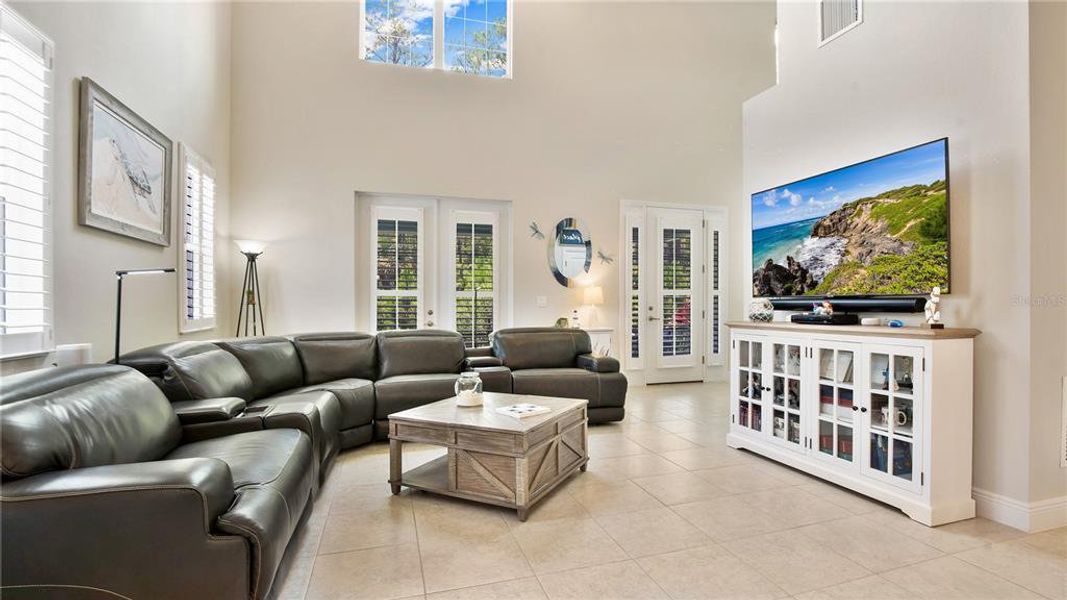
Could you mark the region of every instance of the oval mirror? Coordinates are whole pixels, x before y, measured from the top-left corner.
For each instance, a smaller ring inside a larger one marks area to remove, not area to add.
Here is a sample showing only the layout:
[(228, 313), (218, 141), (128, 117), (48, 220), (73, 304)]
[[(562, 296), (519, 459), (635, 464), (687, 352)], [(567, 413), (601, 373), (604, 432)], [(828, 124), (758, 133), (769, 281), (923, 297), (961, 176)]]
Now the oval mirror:
[(592, 255), (592, 242), (583, 231), (581, 226), (576, 218), (565, 218), (558, 222), (555, 227), (554, 234), (548, 245), (548, 255), (550, 268), (556, 280), (562, 285), (568, 287), (575, 287), (579, 285), (576, 278), (589, 271)]

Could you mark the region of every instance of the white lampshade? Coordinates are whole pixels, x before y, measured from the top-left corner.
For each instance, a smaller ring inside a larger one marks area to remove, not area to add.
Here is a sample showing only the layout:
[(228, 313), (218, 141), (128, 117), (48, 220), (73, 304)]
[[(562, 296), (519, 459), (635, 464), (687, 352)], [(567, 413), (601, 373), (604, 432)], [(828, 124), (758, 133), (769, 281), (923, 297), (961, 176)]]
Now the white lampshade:
[(601, 305), (604, 303), (603, 290), (601, 286), (591, 286), (584, 288), (584, 305)]
[(233, 240), (241, 252), (247, 254), (261, 254), (264, 252), (266, 245), (264, 242), (253, 240)]

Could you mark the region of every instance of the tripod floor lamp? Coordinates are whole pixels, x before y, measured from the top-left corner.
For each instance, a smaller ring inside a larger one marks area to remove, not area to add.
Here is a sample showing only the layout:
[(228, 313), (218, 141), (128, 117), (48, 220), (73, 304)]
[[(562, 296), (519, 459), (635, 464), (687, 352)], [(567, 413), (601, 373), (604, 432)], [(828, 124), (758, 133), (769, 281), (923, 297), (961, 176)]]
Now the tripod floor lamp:
[(158, 268), (154, 269), (137, 269), (119, 270), (115, 271), (117, 285), (115, 333), (114, 364), (119, 364), (121, 327), (123, 282), (125, 277), (130, 276), (150, 275), (172, 273), (176, 272), (176, 268)]
[(240, 251), (247, 258), (242, 287), (242, 295), (237, 322), (236, 336), (241, 336), (242, 322), (244, 326), (244, 336), (253, 335), (265, 335), (265, 324), (263, 318), (260, 287), (258, 276), (257, 259), (265, 249), (265, 243), (251, 240), (234, 240)]

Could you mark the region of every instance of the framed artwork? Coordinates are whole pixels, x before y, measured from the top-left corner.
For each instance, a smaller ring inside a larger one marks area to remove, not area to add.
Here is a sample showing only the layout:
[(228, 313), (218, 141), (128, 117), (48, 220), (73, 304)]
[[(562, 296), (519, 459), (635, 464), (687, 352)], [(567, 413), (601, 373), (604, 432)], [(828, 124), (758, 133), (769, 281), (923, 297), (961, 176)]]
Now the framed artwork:
[(83, 76), (81, 83), (79, 160), (79, 223), (163, 246), (170, 246), (170, 217), (172, 190), (172, 141), (89, 78)]

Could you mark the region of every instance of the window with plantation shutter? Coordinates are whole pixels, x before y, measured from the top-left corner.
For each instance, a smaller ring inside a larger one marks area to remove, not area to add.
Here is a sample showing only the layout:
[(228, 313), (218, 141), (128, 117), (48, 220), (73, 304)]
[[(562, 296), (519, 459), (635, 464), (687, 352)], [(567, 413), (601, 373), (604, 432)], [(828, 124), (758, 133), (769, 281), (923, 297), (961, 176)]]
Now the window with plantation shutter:
[(710, 272), (708, 294), (710, 308), (708, 326), (710, 330), (710, 338), (707, 346), (708, 364), (718, 366), (725, 364), (725, 327), (724, 323), (725, 301), (725, 275), (722, 270), (725, 240), (725, 218), (721, 215), (713, 215), (706, 220), (709, 249), (707, 261)]
[(692, 351), (692, 311), (691, 300), (693, 295), (691, 230), (667, 228), (663, 230), (662, 339), (662, 355), (666, 357), (690, 355)]
[(48, 351), (52, 348), (52, 274), (51, 263), (52, 221), (50, 200), (52, 168), (50, 131), (53, 116), (52, 91), (52, 43), (6, 5), (0, 3), (0, 357)]
[(419, 323), (420, 275), (419, 221), (414, 219), (386, 218), (382, 215), (376, 219), (376, 257), (375, 326), (378, 331), (418, 329)]
[(182, 144), (180, 148), (180, 172), (184, 174), (182, 193), (184, 206), (183, 215), (181, 262), (182, 276), (180, 280), (182, 288), (181, 307), (181, 329), (183, 333), (213, 328), (215, 324), (215, 300), (214, 255), (215, 171), (209, 164)]
[(640, 294), (640, 229), (637, 225), (630, 228), (630, 250), (631, 258), (630, 273), (631, 277), (630, 294), (631, 353), (631, 358), (640, 358), (641, 299)]
[(467, 348), (489, 345), (489, 335), (494, 329), (495, 322), (494, 263), (494, 224), (488, 223), (458, 221), (456, 225), (455, 260), (455, 328), (463, 337)]

